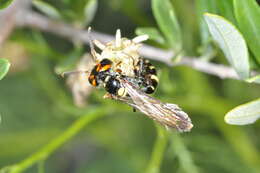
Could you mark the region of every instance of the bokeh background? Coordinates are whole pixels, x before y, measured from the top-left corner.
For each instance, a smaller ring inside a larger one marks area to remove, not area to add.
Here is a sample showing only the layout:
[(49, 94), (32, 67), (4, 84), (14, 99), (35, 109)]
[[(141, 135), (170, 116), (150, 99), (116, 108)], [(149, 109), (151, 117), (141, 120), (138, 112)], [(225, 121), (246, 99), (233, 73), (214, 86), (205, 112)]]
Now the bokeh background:
[[(228, 111), (236, 106), (260, 97), (260, 86), (256, 84), (249, 84), (242, 81), (230, 79), (222, 79), (195, 70), (190, 67), (182, 66), (170, 67), (157, 61), (151, 61), (158, 70), (160, 81), (159, 87), (153, 96), (163, 101), (175, 103), (188, 113), (194, 125), (192, 132), (179, 134), (174, 131), (165, 131), (144, 115), (138, 112), (133, 112), (131, 107), (119, 102), (102, 99), (105, 91), (101, 89), (94, 89), (86, 99), (87, 103), (85, 107), (79, 108), (74, 105), (71, 92), (66, 83), (66, 79), (60, 77), (56, 72), (57, 67), (64, 67), (72, 69), (82, 56), (89, 51), (88, 45), (66, 39), (56, 35), (28, 27), (16, 27), (1, 47), (0, 57), (8, 58), (11, 63), (11, 68), (7, 76), (0, 83), (0, 114), (2, 120), (0, 126), (0, 168), (18, 163), (56, 139), (83, 117), (89, 116), (93, 119), (77, 132), (73, 138), (64, 139), (64, 144), (51, 151), (49, 157), (34, 164), (24, 171), (29, 173), (33, 172), (92, 173), (109, 172), (113, 173), (160, 172), (165, 173), (174, 172), (183, 173), (181, 172), (241, 173), (260, 172), (260, 140), (259, 136), (260, 126), (259, 122), (246, 126), (234, 126), (224, 123), (224, 116)], [(137, 27), (157, 27), (149, 0), (99, 0), (97, 10), (90, 24), (84, 16), (84, 5), (87, 0), (49, 0), (45, 2), (56, 8), (60, 16), (56, 18), (49, 13), (45, 13), (36, 5), (31, 9), (36, 12), (58, 21), (80, 28), (86, 28), (89, 23), (94, 30), (111, 35), (115, 34), (116, 29), (120, 28), (124, 37), (132, 38), (136, 36), (135, 31)], [(200, 56), (203, 48), (201, 41), (196, 2), (192, 0), (174, 0), (172, 2), (183, 33), (184, 49), (187, 56)], [(228, 65), (223, 54), (213, 43), (212, 45), (216, 51), (212, 61)], [(157, 47), (166, 48), (164, 46), (152, 41), (146, 43)]]

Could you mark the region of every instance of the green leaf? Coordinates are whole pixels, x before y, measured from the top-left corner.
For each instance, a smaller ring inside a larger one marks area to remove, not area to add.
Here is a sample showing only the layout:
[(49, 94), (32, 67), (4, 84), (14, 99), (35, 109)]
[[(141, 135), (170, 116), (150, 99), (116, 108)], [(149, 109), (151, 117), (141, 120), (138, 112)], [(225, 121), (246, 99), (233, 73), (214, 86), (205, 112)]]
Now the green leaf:
[(260, 42), (260, 8), (256, 1), (254, 0), (234, 0), (234, 6), (235, 16), (237, 20), (239, 28), (240, 28), (242, 33), (243, 33), (245, 38), (248, 43), (250, 49), (255, 56), (258, 62), (260, 63), (260, 48), (259, 50)]
[(164, 35), (167, 41), (171, 48), (172, 48), (177, 52), (179, 52), (182, 48), (182, 43), (181, 32), (179, 24), (177, 19), (175, 15), (174, 9), (169, 0), (152, 0), (152, 8), (154, 16), (158, 25), (160, 29)]
[(145, 14), (146, 12), (140, 8), (141, 6), (140, 0), (110, 0), (112, 1), (107, 1), (109, 5), (110, 4), (114, 3), (111, 6), (112, 8), (117, 9), (124, 13), (125, 15), (129, 17), (131, 21), (132, 21), (137, 25), (147, 26), (151, 26), (152, 24), (152, 23), (149, 17)]
[(98, 5), (98, 1), (96, 0), (89, 0), (86, 4), (84, 9), (85, 19), (85, 25), (88, 25), (93, 19), (96, 13)]
[(52, 18), (56, 19), (60, 19), (61, 17), (60, 13), (59, 12), (56, 8), (49, 4), (43, 1), (39, 0), (33, 0), (33, 5), (40, 11), (46, 15)]
[(137, 35), (145, 35), (145, 34), (149, 36), (149, 39), (154, 41), (160, 44), (165, 44), (165, 41), (163, 37), (156, 28), (152, 27), (138, 27), (135, 32), (136, 32)]
[(10, 65), (9, 61), (6, 59), (0, 58), (0, 80), (3, 79), (3, 78), (7, 73), (9, 69)]
[(246, 80), (246, 81), (250, 83), (254, 82), (255, 83), (259, 83), (260, 85), (260, 75), (256, 75), (256, 76), (250, 78)]
[(208, 44), (210, 39), (209, 38), (210, 36), (208, 28), (206, 23), (204, 19), (203, 18), (203, 14), (207, 12), (210, 13), (216, 13), (217, 11), (216, 5), (216, 1), (208, 0), (197, 0), (195, 1), (196, 5), (196, 8), (198, 20), (199, 24), (201, 40), (203, 45)]
[(249, 67), (248, 52), (246, 43), (243, 37), (233, 24), (232, 24), (227, 20), (224, 18), (220, 16), (208, 13), (204, 13), (204, 17), (209, 28), (210, 33), (213, 38), (218, 44), (224, 53), (226, 57), (229, 62), (233, 67), (239, 76), (243, 79), (245, 79), (249, 77)]
[(242, 125), (251, 124), (255, 122), (256, 120), (260, 118), (260, 98), (258, 99), (245, 104), (239, 106), (235, 108), (228, 112), (225, 116), (225, 122), (229, 124), (238, 125)]
[(7, 7), (11, 4), (13, 0), (0, 0), (0, 9), (6, 8)]
[(219, 12), (220, 15), (224, 17), (230, 21), (235, 24), (236, 21), (235, 18), (233, 11), (234, 7), (233, 9), (233, 0), (218, 0), (216, 1)]

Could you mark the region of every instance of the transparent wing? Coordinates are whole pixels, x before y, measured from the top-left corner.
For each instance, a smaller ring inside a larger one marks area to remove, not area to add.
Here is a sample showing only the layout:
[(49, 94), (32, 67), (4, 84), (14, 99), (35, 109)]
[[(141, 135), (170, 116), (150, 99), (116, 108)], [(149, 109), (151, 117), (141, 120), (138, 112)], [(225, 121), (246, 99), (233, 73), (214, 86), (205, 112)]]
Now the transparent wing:
[(131, 97), (124, 97), (114, 96), (110, 95), (110, 98), (122, 101), (133, 107), (146, 115), (150, 118), (154, 120), (168, 128), (174, 128), (178, 130), (180, 132), (185, 132), (190, 131), (193, 126), (193, 125), (188, 115), (178, 107), (178, 105), (170, 103), (164, 103), (148, 95), (140, 90), (136, 87), (130, 82), (124, 79), (121, 79), (122, 86), (126, 88), (128, 93)]

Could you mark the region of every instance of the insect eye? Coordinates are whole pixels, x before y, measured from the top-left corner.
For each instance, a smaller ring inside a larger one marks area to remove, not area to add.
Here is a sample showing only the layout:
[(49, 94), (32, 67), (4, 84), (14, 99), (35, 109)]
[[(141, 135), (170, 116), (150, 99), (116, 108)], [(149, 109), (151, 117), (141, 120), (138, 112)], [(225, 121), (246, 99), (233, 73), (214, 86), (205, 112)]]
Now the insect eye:
[(102, 66), (107, 65), (113, 64), (112, 63), (112, 61), (108, 59), (103, 59), (100, 63)]

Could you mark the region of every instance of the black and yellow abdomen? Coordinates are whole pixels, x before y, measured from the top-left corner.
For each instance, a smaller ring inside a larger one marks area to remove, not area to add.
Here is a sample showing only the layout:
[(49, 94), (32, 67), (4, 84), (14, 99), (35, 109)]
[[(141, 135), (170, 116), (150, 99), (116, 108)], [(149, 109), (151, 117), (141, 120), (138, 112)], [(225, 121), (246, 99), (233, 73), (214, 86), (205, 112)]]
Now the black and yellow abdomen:
[(157, 76), (157, 72), (155, 67), (147, 60), (141, 58), (139, 61), (135, 70), (135, 73), (138, 79), (139, 83), (139, 85), (144, 92), (148, 94), (153, 94), (158, 85), (159, 81), (158, 77)]

